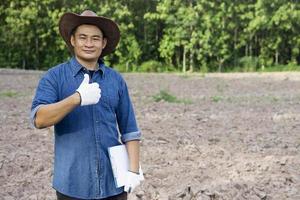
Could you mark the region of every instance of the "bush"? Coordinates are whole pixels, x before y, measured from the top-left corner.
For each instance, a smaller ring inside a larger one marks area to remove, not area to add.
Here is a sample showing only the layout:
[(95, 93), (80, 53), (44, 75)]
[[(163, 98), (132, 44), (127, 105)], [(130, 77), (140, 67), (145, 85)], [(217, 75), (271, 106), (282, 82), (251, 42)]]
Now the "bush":
[(252, 72), (256, 71), (256, 70), (259, 65), (259, 61), (258, 57), (254, 57), (246, 56), (241, 58), (240, 58), (238, 62), (239, 67), (241, 68), (242, 72)]
[(141, 65), (138, 69), (139, 72), (159, 72), (176, 71), (176, 69), (172, 66), (167, 66), (167, 65), (162, 63), (158, 61), (152, 60), (148, 60), (150, 61), (147, 61), (141, 64)]
[[(276, 65), (268, 67), (267, 67), (262, 71), (266, 72), (273, 72), (288, 71), (300, 71), (300, 66), (295, 65), (291, 64), (287, 65)], [(263, 70), (259, 70), (261, 71)]]
[(112, 67), (117, 71), (123, 73), (121, 72), (126, 72), (126, 68), (125, 64), (117, 64)]

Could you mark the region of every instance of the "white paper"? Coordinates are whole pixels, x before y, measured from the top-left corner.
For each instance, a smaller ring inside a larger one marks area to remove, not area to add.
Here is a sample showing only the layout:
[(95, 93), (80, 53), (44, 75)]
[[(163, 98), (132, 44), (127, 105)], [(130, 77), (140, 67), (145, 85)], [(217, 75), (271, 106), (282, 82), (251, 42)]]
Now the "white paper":
[(108, 150), (109, 154), (113, 172), (114, 177), (115, 181), (116, 187), (121, 187), (125, 185), (126, 177), (127, 172), (129, 168), (129, 160), (127, 150), (125, 145), (117, 145), (119, 146), (115, 146), (108, 148)]

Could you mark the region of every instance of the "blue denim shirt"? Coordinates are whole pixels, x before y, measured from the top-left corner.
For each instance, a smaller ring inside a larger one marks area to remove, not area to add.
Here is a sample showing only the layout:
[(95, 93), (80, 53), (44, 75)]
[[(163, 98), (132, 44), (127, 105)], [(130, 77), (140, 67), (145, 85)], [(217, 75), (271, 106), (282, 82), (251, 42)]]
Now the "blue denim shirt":
[[(101, 89), (101, 97), (98, 103), (94, 105), (84, 106), (78, 106), (58, 123), (54, 126), (55, 134), (55, 149), (54, 166), (53, 187), (58, 191), (69, 196), (85, 199), (99, 199), (119, 194), (123, 192), (123, 188), (116, 188), (108, 153), (108, 147), (114, 146), (132, 140), (139, 140), (141, 135), (137, 125), (133, 108), (129, 95), (126, 83), (119, 73), (108, 67), (101, 61), (99, 61), (99, 69), (94, 74), (90, 82), (97, 82)], [(35, 96), (32, 103), (31, 114), (31, 120), (33, 124), (37, 110), (44, 105), (58, 102), (73, 94), (81, 83), (84, 77), (84, 74), (89, 72), (79, 64), (74, 57), (67, 62), (52, 68), (42, 77), (37, 88)]]

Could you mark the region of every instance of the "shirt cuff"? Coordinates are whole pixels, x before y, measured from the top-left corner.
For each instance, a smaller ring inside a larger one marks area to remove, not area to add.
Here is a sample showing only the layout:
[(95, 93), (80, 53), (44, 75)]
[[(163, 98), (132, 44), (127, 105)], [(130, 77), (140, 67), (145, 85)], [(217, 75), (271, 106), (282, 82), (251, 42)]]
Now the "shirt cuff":
[(43, 106), (44, 105), (39, 105), (37, 106), (31, 111), (30, 116), (30, 124), (32, 128), (36, 128), (35, 123), (36, 114), (39, 108)]
[(141, 132), (139, 131), (135, 131), (137, 132), (132, 132), (124, 134), (121, 136), (121, 139), (123, 143), (134, 140), (140, 140), (141, 138)]

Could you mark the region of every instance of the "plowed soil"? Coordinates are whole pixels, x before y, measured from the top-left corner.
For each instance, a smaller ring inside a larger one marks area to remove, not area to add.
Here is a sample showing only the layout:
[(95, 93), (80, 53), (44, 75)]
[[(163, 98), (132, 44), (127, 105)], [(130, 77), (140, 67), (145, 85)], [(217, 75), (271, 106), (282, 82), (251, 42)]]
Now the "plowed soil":
[[(178, 199), (191, 200), (230, 200), (234, 199), (267, 200), (300, 200), (300, 73), (264, 73), (240, 74), (229, 74), (186, 75), (168, 74), (122, 74), (127, 81), (134, 106), (139, 126), (143, 134), (141, 145), (141, 157), (145, 180), (134, 192), (129, 195), (130, 200), (144, 199), (149, 200), (174, 200)], [(55, 192), (51, 186), (52, 179), (53, 149), (53, 128), (38, 130), (31, 127), (29, 121), (31, 103), (38, 81), (44, 72), (0, 69), (0, 199), (9, 200), (50, 200), (55, 199)], [(162, 100), (157, 102), (153, 96), (157, 97), (162, 90), (176, 97), (178, 101), (174, 103)]]

